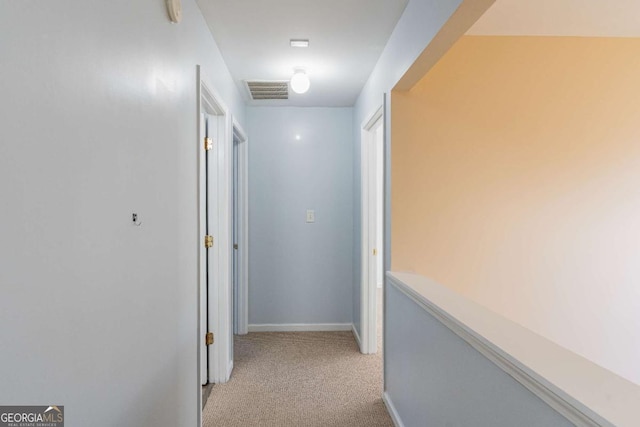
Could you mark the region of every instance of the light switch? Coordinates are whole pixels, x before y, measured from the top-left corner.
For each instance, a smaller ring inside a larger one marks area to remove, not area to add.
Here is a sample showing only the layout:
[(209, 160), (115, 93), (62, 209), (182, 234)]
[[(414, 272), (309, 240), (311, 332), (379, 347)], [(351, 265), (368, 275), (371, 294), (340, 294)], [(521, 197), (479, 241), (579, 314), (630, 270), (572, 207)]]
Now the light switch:
[(315, 221), (315, 211), (313, 210), (307, 210), (306, 215), (306, 222), (309, 223), (314, 223)]

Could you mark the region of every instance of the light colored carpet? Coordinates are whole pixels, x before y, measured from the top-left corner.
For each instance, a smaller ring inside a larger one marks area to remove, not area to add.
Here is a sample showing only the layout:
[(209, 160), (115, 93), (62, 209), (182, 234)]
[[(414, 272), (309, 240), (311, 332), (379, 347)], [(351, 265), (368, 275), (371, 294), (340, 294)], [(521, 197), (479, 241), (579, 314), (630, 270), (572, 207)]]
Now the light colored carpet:
[[(351, 332), (292, 332), (288, 333), (253, 333), (235, 338), (235, 366), (230, 382), (214, 386), (203, 413), (204, 427), (236, 427), (267, 426), (271, 427), (312, 426), (393, 426), (382, 399), (382, 364), (381, 351), (374, 355), (361, 355)], [(379, 326), (378, 341), (381, 350), (381, 336)]]

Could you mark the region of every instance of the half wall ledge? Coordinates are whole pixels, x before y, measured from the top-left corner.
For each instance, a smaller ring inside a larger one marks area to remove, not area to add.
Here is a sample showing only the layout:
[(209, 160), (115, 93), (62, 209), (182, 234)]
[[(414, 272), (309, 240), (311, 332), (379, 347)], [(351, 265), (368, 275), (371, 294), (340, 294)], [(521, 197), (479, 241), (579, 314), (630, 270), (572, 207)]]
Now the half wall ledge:
[(576, 426), (602, 426), (635, 427), (640, 426), (640, 386), (625, 379), (527, 329), (505, 318), (437, 283), (417, 274), (394, 272), (387, 272), (388, 285), (396, 288), (513, 378)]

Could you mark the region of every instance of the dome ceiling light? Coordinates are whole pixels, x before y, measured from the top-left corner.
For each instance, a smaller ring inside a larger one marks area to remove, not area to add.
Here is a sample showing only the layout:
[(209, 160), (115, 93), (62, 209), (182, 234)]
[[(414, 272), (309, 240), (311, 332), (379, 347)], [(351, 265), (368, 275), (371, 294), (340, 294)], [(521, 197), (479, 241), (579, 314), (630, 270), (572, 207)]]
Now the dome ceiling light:
[(310, 81), (304, 69), (296, 69), (290, 81), (290, 87), (295, 93), (302, 94), (306, 93), (309, 89), (310, 85)]

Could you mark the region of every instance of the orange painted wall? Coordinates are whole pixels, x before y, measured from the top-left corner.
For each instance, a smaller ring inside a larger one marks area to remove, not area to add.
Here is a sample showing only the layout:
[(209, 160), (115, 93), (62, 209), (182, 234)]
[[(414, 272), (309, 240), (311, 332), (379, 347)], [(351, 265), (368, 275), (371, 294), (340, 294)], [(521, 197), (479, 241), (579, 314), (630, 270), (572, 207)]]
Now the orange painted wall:
[(640, 39), (545, 37), (482, 37), (464, 36), (410, 92), (392, 92), (392, 270), (418, 272), (461, 293), (640, 385), (640, 180)]

